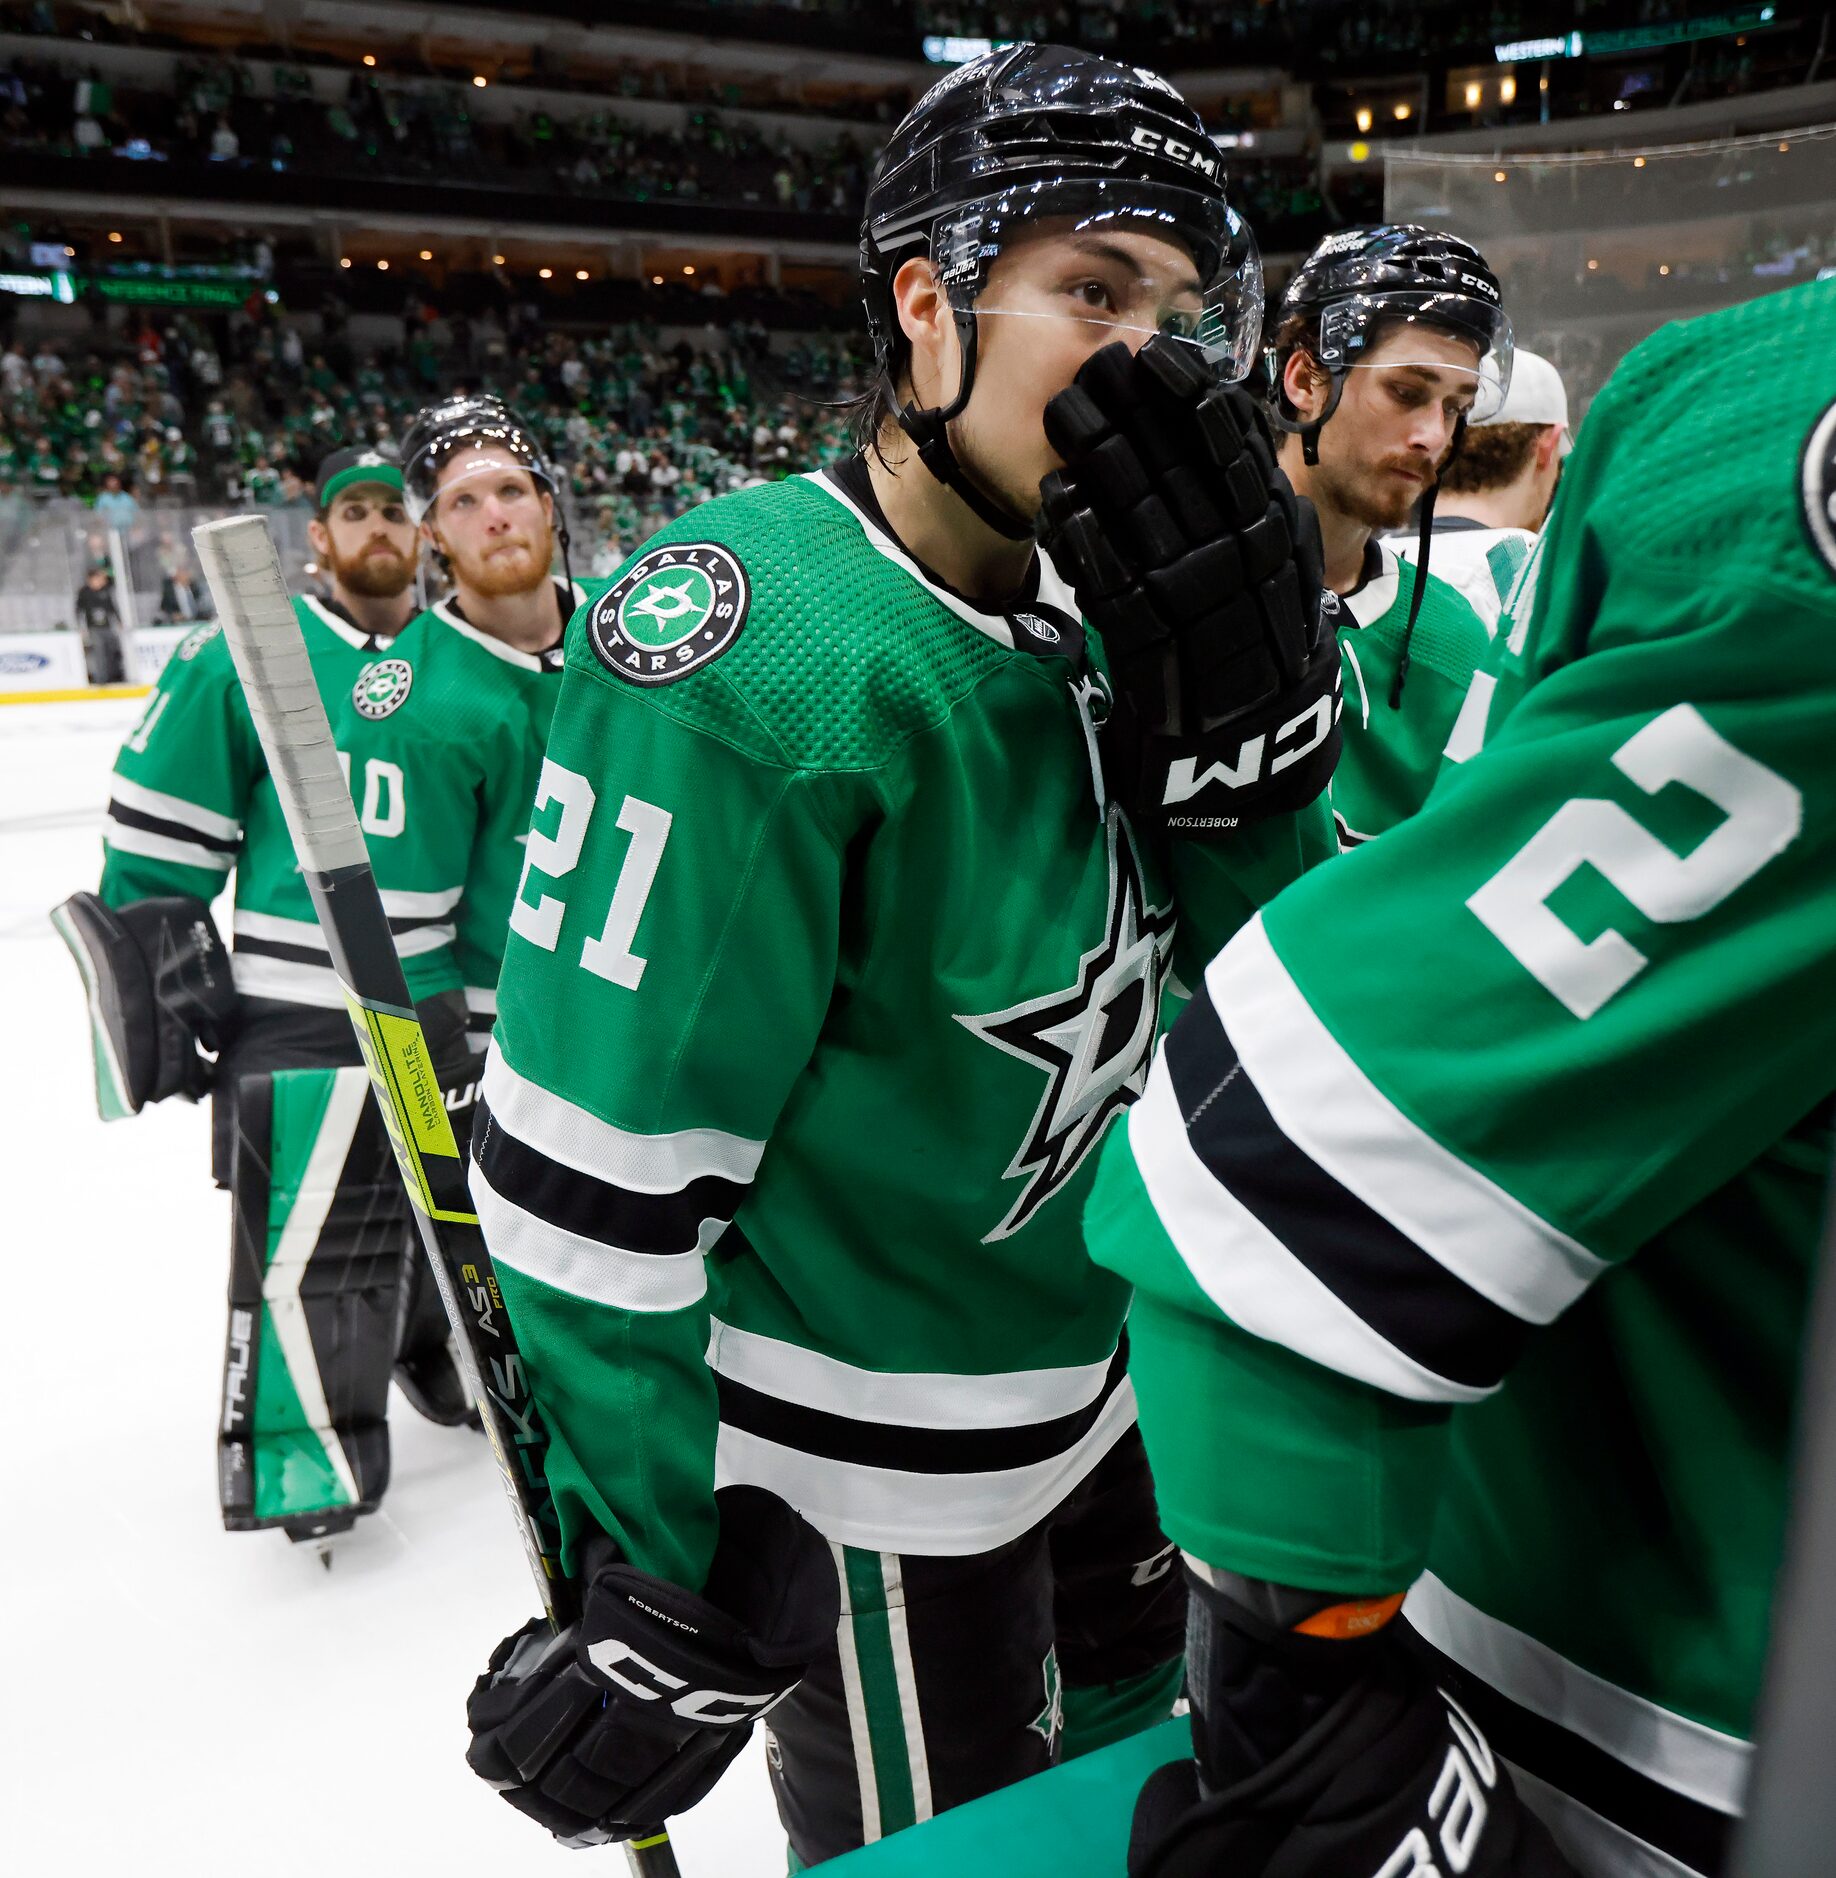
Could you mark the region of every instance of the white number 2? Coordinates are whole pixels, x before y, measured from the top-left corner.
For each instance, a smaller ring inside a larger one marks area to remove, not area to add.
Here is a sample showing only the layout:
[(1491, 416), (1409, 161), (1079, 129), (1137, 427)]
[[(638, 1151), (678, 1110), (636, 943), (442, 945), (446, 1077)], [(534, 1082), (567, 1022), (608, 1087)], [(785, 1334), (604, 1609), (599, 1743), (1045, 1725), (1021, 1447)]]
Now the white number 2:
[(1695, 791), (1724, 812), (1724, 821), (1687, 854), (1677, 855), (1615, 802), (1594, 797), (1569, 800), (1466, 904), (1511, 953), (1578, 1018), (1587, 1019), (1647, 966), (1647, 956), (1612, 927), (1584, 944), (1547, 905), (1550, 895), (1581, 867), (1591, 865), (1645, 918), (1663, 925), (1696, 920), (1724, 900), (1793, 840), (1801, 827), (1802, 795), (1791, 783), (1724, 740), (1691, 705), (1676, 705), (1644, 727), (1613, 753), (1612, 763), (1649, 795), (1674, 782)]
[[(669, 812), (627, 794), (618, 812), (617, 826), (631, 836), (600, 936), (584, 941), (579, 964), (596, 975), (628, 989), (637, 989), (647, 962), (631, 950), (674, 820)], [(597, 797), (588, 779), (550, 760), (544, 760), (534, 806), (537, 812), (558, 800), (562, 812), (552, 835), (533, 830), (528, 837), (525, 862), (510, 916), (512, 930), (544, 950), (555, 951), (566, 908), (563, 895), (543, 893), (532, 905), (524, 896), (532, 869), (557, 882), (572, 872), (578, 864)]]

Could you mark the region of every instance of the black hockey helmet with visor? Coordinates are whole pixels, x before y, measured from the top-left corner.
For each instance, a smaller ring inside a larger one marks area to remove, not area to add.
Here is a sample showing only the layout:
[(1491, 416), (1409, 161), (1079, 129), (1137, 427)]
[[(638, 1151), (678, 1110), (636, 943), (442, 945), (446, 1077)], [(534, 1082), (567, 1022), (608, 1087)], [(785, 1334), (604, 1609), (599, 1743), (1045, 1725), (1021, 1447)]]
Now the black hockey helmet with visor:
[(411, 422), (402, 446), (402, 471), (405, 505), (412, 520), (418, 524), (433, 510), (447, 465), (464, 452), (476, 452), (476, 466), (459, 471), (460, 479), (493, 466), (484, 451), (493, 448), (507, 452), (559, 504), (563, 487), (560, 475), (530, 428), (503, 401), (491, 396), (458, 395), (425, 407)]
[[(962, 473), (945, 430), (972, 396), (981, 315), (1079, 320), (1101, 330), (1099, 344), (1132, 332), (1167, 332), (1190, 343), (1228, 383), (1243, 378), (1256, 358), (1261, 333), (1262, 277), (1254, 236), (1226, 198), (1222, 160), (1194, 110), (1158, 75), (1066, 47), (1023, 43), (984, 55), (938, 82), (888, 141), (869, 187), (861, 233), (860, 260), (869, 330), (882, 380), (927, 467), (996, 530), (1018, 540), (1031, 530)], [(1011, 245), (1046, 228), (1097, 237), (1111, 228), (1157, 235), (1190, 258), (1153, 278), (1135, 261), (1127, 306), (1053, 310), (990, 299), (993, 266)], [(932, 260), (952, 309), (962, 361), (961, 381), (947, 407), (900, 406), (894, 386), (908, 355), (891, 288), (900, 265), (915, 256)]]
[[(1300, 436), (1305, 464), (1317, 466), (1320, 431), (1338, 409), (1350, 371), (1416, 366), (1470, 380), (1472, 394), (1455, 419), (1447, 452), (1421, 498), (1414, 586), (1389, 698), (1390, 708), (1400, 708), (1409, 668), (1412, 638), (1426, 592), (1433, 521), (1441, 478), (1461, 449), (1468, 422), (1496, 415), (1509, 389), (1514, 342), (1498, 279), (1473, 243), (1414, 223), (1341, 230), (1325, 238), (1295, 273), (1282, 298), (1269, 365), (1273, 386), (1270, 415), (1277, 427)], [(1305, 420), (1287, 398), (1283, 376), (1290, 353), (1303, 345), (1331, 379), (1326, 402), (1318, 416)], [(1449, 361), (1443, 354), (1409, 346), (1409, 334), (1433, 331), (1472, 345), (1475, 358), (1471, 367)], [(1279, 339), (1296, 315), (1310, 320), (1315, 333), (1302, 341)], [(1377, 358), (1368, 356), (1399, 331), (1404, 338)]]
[[(1514, 340), (1498, 280), (1476, 247), (1460, 238), (1417, 225), (1391, 224), (1340, 231), (1322, 241), (1297, 271), (1282, 297), (1276, 328), (1278, 337), (1296, 315), (1311, 319), (1318, 335), (1304, 343), (1332, 380), (1326, 407), (1316, 419), (1303, 421), (1287, 399), (1281, 381), (1287, 352), (1271, 360), (1276, 424), (1302, 436), (1309, 464), (1317, 461), (1317, 434), (1337, 408), (1349, 370), (1416, 364), (1472, 378), (1472, 400), (1462, 417), (1473, 422), (1492, 416), (1502, 406), (1510, 381)], [(1412, 357), (1407, 343), (1388, 348), (1380, 362), (1367, 356), (1385, 339), (1425, 328), (1471, 344), (1475, 355), (1472, 367), (1455, 365), (1436, 353)]]

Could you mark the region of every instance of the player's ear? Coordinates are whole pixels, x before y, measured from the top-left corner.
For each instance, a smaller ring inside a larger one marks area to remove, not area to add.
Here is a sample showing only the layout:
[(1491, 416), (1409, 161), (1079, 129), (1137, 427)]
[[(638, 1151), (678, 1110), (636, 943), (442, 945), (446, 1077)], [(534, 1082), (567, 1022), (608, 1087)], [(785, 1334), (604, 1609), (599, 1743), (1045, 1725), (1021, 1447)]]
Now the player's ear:
[(1282, 388), (1289, 404), (1303, 421), (1315, 418), (1323, 407), (1330, 385), (1329, 376), (1321, 369), (1311, 353), (1298, 344), (1289, 355), (1282, 374)]
[(328, 557), (331, 547), (329, 531), (321, 519), (314, 517), (307, 524), (308, 539), (314, 551), (315, 558), (322, 562)]
[(1541, 472), (1546, 472), (1558, 453), (1561, 437), (1561, 427), (1552, 424), (1542, 427), (1536, 445), (1536, 467)]
[(946, 403), (949, 397), (937, 389), (946, 383), (953, 389), (958, 380), (957, 347), (953, 310), (931, 261), (914, 255), (899, 267), (892, 282), (893, 303), (900, 325), (909, 345), (910, 373), (914, 397), (925, 406)]

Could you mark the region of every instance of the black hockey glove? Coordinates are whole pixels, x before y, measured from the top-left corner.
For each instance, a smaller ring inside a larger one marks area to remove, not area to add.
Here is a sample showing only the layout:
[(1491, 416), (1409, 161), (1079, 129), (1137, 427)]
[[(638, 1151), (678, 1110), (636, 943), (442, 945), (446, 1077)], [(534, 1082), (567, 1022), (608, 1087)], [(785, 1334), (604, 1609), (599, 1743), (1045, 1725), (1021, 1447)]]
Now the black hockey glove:
[(1340, 738), (1336, 599), (1325, 593), (1317, 517), (1277, 467), (1265, 417), (1247, 392), (1220, 384), (1185, 344), (1158, 336), (1133, 356), (1120, 341), (1097, 352), (1044, 410), (1046, 436), (1068, 467), (1044, 478), (1037, 535), (1105, 646), (1116, 700), (1102, 739), (1111, 788), (1140, 824), (1196, 839), (1225, 840), (1238, 826), (1303, 807), (1324, 790), (1337, 760)]
[(143, 899), (114, 910), (93, 893), (78, 892), (52, 911), (52, 921), (83, 974), (98, 1051), (98, 1096), (105, 1120), (114, 1118), (100, 1082), (105, 1068), (126, 1114), (175, 1094), (193, 1102), (210, 1088), (215, 1066), (201, 1051), (219, 1052), (233, 1031), (238, 1006), (228, 957), (205, 902), (188, 895)]
[(1276, 1628), (1194, 1578), (1187, 1664), (1197, 1759), (1170, 1764), (1150, 1778), (1136, 1805), (1128, 1864), (1130, 1878), (1335, 1878), (1420, 1878), (1457, 1871), (1467, 1878), (1576, 1878), (1544, 1828), (1526, 1809), (1482, 1733), (1391, 1626), (1357, 1638), (1313, 1636)]
[(698, 1804), (744, 1745), (754, 1721), (790, 1692), (837, 1631), (840, 1597), (828, 1543), (784, 1502), (760, 1488), (737, 1485), (719, 1491), (720, 1538), (705, 1591), (699, 1596), (622, 1563), (609, 1540), (588, 1561), (581, 1618), (556, 1636), (538, 1619), (501, 1643), (468, 1700), (469, 1764), (511, 1803), (570, 1845), (594, 1845), (623, 1838)]

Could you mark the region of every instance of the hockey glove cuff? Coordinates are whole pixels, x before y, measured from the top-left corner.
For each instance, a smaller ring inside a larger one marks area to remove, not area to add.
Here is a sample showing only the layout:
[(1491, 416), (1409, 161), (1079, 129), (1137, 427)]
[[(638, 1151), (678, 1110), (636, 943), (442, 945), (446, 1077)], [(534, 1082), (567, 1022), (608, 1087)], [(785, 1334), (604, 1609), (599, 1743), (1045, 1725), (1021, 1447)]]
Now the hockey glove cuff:
[(1222, 384), (1181, 344), (1155, 339), (1133, 356), (1121, 342), (1098, 351), (1044, 410), (1046, 435), (1067, 465), (1042, 482), (1038, 535), (1104, 644), (1117, 703), (1105, 732), (1105, 761), (1116, 794), (1143, 824), (1202, 839), (1224, 839), (1238, 826), (1304, 805), (1325, 789), (1339, 749), (1336, 604), (1323, 600), (1323, 560), (1316, 517), (1277, 467), (1266, 421), (1248, 393)]
[(52, 921), (82, 971), (95, 1035), (99, 1106), (104, 1119), (115, 1119), (174, 1094), (195, 1102), (214, 1081), (214, 1064), (202, 1051), (219, 1052), (234, 1029), (238, 1004), (228, 956), (205, 902), (187, 895), (147, 898), (115, 910), (91, 892), (78, 892), (52, 911)]
[(1478, 1878), (1575, 1878), (1543, 1827), (1526, 1809), (1482, 1733), (1376, 1606), (1377, 1630), (1311, 1634), (1272, 1624), (1193, 1576), (1188, 1657), (1196, 1758), (1159, 1769), (1143, 1790), (1135, 1811), (1128, 1866), (1130, 1878), (1344, 1878), (1349, 1872), (1415, 1878), (1440, 1870)]
[(591, 1845), (624, 1838), (699, 1803), (743, 1746), (754, 1721), (790, 1693), (837, 1632), (840, 1596), (829, 1546), (797, 1513), (763, 1489), (740, 1485), (719, 1491), (720, 1539), (704, 1592), (696, 1595), (621, 1562), (609, 1541), (589, 1552), (581, 1618), (556, 1636), (539, 1619), (501, 1643), (468, 1700), (469, 1764), (510, 1802), (570, 1845)]

